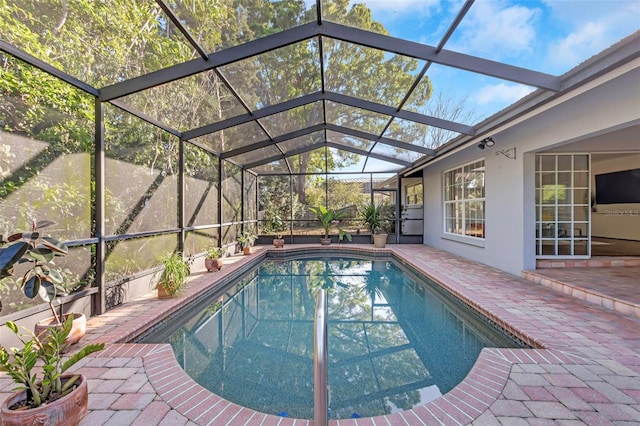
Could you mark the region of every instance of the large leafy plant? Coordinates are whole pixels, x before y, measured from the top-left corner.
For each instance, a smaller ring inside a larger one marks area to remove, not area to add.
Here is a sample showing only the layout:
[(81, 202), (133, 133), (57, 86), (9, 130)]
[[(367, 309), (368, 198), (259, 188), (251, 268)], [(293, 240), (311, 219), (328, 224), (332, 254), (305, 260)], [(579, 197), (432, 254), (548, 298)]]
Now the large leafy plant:
[[(323, 205), (316, 207), (309, 207), (310, 211), (315, 214), (317, 218), (320, 222), (324, 230), (324, 238), (327, 239), (329, 238), (330, 229), (332, 224), (339, 221), (347, 216), (347, 212), (338, 212), (332, 209), (328, 209)], [(345, 236), (349, 241), (353, 240), (350, 234), (342, 229), (343, 228), (338, 228), (340, 242)]]
[(381, 213), (382, 207), (372, 202), (362, 209), (361, 214), (362, 223), (367, 229), (371, 234), (377, 233), (381, 226)]
[(45, 236), (39, 231), (56, 223), (51, 221), (45, 221), (37, 222), (33, 221), (31, 231), (12, 234), (8, 238), (9, 246), (0, 249), (0, 279), (13, 275), (15, 265), (26, 264), (28, 268), (24, 274), (17, 280), (17, 284), (28, 298), (32, 299), (38, 296), (44, 301), (48, 303), (56, 323), (61, 324), (60, 317), (54, 308), (53, 303), (57, 294), (57, 288), (62, 285), (64, 278), (62, 270), (55, 265), (54, 258), (68, 254), (68, 247), (63, 243), (51, 237)]
[[(0, 347), (0, 371), (5, 371), (17, 385), (13, 390), (26, 390), (25, 408), (34, 408), (61, 398), (71, 392), (81, 375), (79, 373), (63, 380), (62, 374), (81, 359), (90, 354), (104, 348), (104, 343), (87, 345), (65, 360), (63, 354), (68, 346), (65, 342), (72, 328), (73, 317), (69, 316), (62, 326), (52, 328), (46, 337), (38, 337), (31, 331), (26, 335), (20, 335), (18, 327), (13, 321), (7, 321), (6, 326), (14, 333), (23, 344), (22, 348), (12, 348), (8, 352), (4, 347)], [(41, 364), (41, 376), (33, 372), (34, 367), (39, 360)]]

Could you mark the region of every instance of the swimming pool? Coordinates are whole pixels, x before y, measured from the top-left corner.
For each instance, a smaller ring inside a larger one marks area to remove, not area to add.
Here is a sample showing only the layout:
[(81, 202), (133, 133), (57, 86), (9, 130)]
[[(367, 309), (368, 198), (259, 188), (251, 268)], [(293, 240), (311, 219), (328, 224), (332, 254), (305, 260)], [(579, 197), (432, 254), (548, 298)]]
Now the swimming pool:
[(389, 259), (344, 258), (268, 260), (208, 300), (203, 301), (164, 328), (145, 338), (146, 342), (171, 342), (179, 363), (198, 383), (228, 400), (261, 412), (299, 418), (313, 418), (313, 325), (316, 289), (327, 288), (328, 320), (330, 419), (373, 416), (411, 408), (426, 403), (449, 391), (465, 377), (483, 347), (517, 347), (514, 343), (456, 301), (446, 297), (441, 290), (410, 270)]

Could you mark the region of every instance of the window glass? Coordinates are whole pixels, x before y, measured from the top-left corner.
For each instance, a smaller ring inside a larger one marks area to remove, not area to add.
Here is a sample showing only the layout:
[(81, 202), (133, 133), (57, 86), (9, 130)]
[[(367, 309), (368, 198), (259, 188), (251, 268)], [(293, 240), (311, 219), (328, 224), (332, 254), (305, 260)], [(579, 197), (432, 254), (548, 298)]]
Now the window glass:
[(485, 235), (485, 201), (484, 160), (480, 160), (445, 172), (443, 181), (445, 205), (444, 232), (449, 233), (484, 239)]
[(406, 188), (406, 194), (405, 205), (423, 205), (423, 184), (421, 183), (411, 185)]

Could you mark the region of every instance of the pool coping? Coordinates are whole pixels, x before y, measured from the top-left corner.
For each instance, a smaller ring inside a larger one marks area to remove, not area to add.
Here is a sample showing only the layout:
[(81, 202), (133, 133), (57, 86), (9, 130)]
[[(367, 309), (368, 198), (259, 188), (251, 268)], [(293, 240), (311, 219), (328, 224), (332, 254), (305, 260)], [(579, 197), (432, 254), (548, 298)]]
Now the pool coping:
[[(257, 412), (230, 402), (201, 387), (180, 368), (169, 344), (141, 344), (121, 343), (129, 341), (151, 323), (161, 321), (196, 298), (249, 269), (260, 262), (270, 252), (289, 254), (315, 253), (340, 249), (355, 253), (390, 256), (413, 267), (496, 323), (533, 344), (534, 349), (506, 349), (484, 348), (467, 377), (449, 392), (433, 401), (415, 408), (387, 415), (357, 419), (330, 420), (331, 425), (424, 424), (442, 423), (449, 424), (467, 424), (479, 418), (502, 394), (514, 364), (564, 364), (591, 365), (595, 362), (554, 346), (515, 323), (472, 299), (473, 293), (446, 282), (446, 278), (435, 276), (421, 267), (421, 263), (396, 248), (376, 249), (371, 246), (362, 246), (334, 244), (325, 248), (317, 245), (288, 246), (283, 249), (260, 247), (254, 255), (244, 258), (214, 274), (206, 274), (192, 280), (186, 295), (178, 299), (154, 300), (155, 307), (148, 312), (139, 311), (135, 321), (127, 321), (125, 326), (119, 325), (95, 336), (93, 340), (111, 343), (102, 356), (120, 356), (124, 353), (134, 353), (141, 357), (150, 382), (156, 392), (171, 408), (197, 424), (248, 424), (273, 425), (313, 424), (313, 420), (285, 418)], [(215, 278), (215, 285), (211, 284), (211, 278)], [(91, 318), (89, 328), (93, 326)]]

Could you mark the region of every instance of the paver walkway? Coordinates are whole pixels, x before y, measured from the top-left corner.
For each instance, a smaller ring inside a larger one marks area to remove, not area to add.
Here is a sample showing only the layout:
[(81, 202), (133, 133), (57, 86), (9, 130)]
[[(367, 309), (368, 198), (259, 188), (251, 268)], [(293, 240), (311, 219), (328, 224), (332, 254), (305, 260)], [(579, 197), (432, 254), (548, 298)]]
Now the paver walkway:
[[(424, 271), (459, 297), (523, 340), (529, 342), (536, 349), (485, 349), (473, 369), (461, 384), (441, 398), (415, 409), (380, 417), (331, 421), (331, 425), (548, 425), (640, 425), (640, 319), (590, 304), (525, 280), (426, 246), (393, 245), (386, 249), (416, 268)], [(166, 315), (218, 282), (242, 269), (262, 256), (260, 251), (251, 257), (239, 258), (219, 272), (201, 275), (192, 281), (187, 295), (182, 299), (160, 300), (149, 297), (125, 305), (92, 319), (86, 341), (104, 341), (110, 343), (105, 350), (86, 359), (78, 367), (89, 379), (90, 412), (80, 425), (87, 426), (110, 425), (311, 425), (312, 421), (290, 419), (257, 413), (224, 400), (197, 385), (178, 367), (169, 345), (130, 344), (124, 343), (159, 316)], [(11, 385), (7, 377), (0, 376), (0, 399), (4, 399)], [(370, 246), (346, 245), (351, 249), (372, 250)], [(299, 250), (305, 246), (288, 246), (286, 250)], [(337, 250), (336, 244), (326, 250)]]

